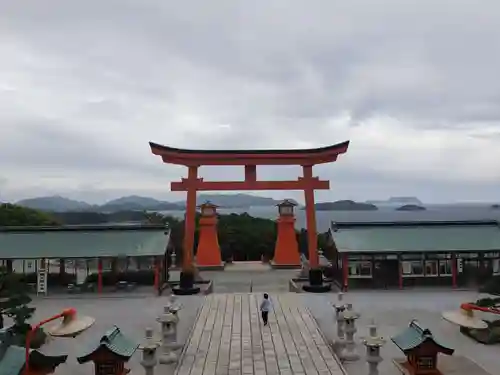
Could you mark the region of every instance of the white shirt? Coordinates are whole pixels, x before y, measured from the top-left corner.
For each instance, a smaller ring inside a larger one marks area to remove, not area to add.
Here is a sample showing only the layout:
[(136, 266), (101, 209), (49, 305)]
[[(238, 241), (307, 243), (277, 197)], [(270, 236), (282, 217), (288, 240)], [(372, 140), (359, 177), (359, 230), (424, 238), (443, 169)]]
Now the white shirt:
[(260, 306), (260, 310), (265, 312), (269, 312), (271, 308), (271, 303), (269, 299), (263, 299)]

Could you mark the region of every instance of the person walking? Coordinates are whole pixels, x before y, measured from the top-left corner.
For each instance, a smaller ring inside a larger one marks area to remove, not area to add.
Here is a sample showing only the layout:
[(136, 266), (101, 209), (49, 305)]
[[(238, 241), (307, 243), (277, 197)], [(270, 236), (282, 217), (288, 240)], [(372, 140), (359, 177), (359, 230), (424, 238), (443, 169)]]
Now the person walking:
[(264, 326), (268, 326), (268, 320), (269, 312), (271, 308), (271, 303), (269, 299), (269, 295), (266, 293), (264, 293), (262, 303), (261, 301), (260, 307), (262, 319)]

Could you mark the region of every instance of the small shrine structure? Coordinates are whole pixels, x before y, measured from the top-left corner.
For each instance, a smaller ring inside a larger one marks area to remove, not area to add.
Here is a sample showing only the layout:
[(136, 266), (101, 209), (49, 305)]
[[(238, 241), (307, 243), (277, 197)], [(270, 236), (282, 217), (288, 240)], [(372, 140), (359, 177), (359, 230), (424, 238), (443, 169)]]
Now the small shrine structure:
[(454, 349), (449, 348), (439, 343), (434, 337), (430, 330), (421, 326), (416, 320), (412, 320), (406, 330), (391, 339), (396, 346), (405, 354), (406, 360), (403, 361), (395, 360), (396, 366), (404, 373), (411, 375), (442, 375), (438, 368), (438, 353), (449, 355), (454, 354)]
[(67, 361), (67, 355), (48, 355), (36, 350), (30, 350), (29, 359), (29, 370), (27, 374), (25, 370), (26, 356), (26, 352), (24, 347), (16, 346), (11, 344), (12, 335), (11, 331), (12, 327), (8, 327), (0, 330), (0, 375), (47, 375), (53, 373), (58, 366)]
[(97, 344), (92, 344), (85, 354), (77, 358), (78, 363), (82, 364), (91, 361), (95, 363), (95, 375), (124, 375), (131, 371), (125, 368), (125, 364), (130, 359), (137, 349), (139, 344), (132, 341), (125, 336), (118, 327), (115, 326), (103, 335)]
[(196, 264), (199, 269), (221, 269), (224, 267), (222, 261), (220, 248), (218, 240), (217, 227), (217, 210), (218, 206), (208, 201), (199, 206), (201, 216), (199, 219), (199, 237), (196, 255)]
[(301, 261), (295, 226), (295, 221), (294, 210), (296, 203), (287, 199), (276, 205), (278, 207), (279, 215), (277, 222), (277, 237), (272, 265), (276, 268), (297, 268), (301, 266)]

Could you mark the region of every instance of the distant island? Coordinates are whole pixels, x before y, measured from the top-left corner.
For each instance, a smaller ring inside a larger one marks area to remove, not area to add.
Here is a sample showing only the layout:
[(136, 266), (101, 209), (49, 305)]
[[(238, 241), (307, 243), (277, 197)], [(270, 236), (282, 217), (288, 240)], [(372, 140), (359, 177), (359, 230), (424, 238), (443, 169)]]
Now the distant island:
[[(372, 204), (352, 201), (353, 200), (340, 200), (333, 202), (323, 202), (315, 204), (315, 209), (318, 211), (374, 211), (378, 210), (378, 207)], [(301, 208), (305, 210), (305, 207)]]
[(494, 204), (489, 207), (492, 209), (500, 209), (500, 204)]
[(387, 200), (369, 200), (365, 203), (372, 204), (379, 206), (398, 206), (409, 205), (424, 206), (424, 204), (416, 197), (391, 197)]
[[(132, 195), (111, 200), (101, 205), (93, 205), (86, 202), (69, 199), (61, 196), (37, 197), (18, 201), (16, 204), (20, 206), (37, 210), (48, 212), (94, 212), (111, 213), (125, 211), (177, 211), (185, 209), (185, 201), (171, 202), (163, 201), (148, 197)], [(263, 197), (246, 194), (200, 194), (197, 198), (198, 205), (208, 201), (222, 208), (239, 208), (260, 207), (273, 206), (283, 201), (267, 197)]]
[(398, 208), (396, 208), (396, 211), (424, 211), (427, 209), (423, 206), (411, 204), (407, 204), (409, 205), (404, 205)]

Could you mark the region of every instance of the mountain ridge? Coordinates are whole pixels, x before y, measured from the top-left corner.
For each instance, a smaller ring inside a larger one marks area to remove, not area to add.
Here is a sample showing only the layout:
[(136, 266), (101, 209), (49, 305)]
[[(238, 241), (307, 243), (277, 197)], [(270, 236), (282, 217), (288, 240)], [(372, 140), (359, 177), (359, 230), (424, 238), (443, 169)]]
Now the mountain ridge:
[[(136, 195), (125, 196), (110, 200), (100, 205), (85, 202), (71, 199), (57, 195), (52, 196), (36, 197), (21, 200), (16, 202), (17, 205), (38, 210), (52, 212), (85, 211), (107, 212), (130, 211), (158, 211), (181, 210), (185, 209), (185, 201), (177, 201), (173, 202), (160, 200), (154, 198)], [(201, 204), (208, 201), (223, 208), (244, 208), (254, 206), (259, 206), (263, 207), (276, 205), (282, 201), (267, 197), (263, 197), (239, 193), (241, 194), (201, 194), (197, 196), (197, 204)]]

